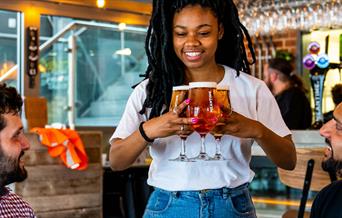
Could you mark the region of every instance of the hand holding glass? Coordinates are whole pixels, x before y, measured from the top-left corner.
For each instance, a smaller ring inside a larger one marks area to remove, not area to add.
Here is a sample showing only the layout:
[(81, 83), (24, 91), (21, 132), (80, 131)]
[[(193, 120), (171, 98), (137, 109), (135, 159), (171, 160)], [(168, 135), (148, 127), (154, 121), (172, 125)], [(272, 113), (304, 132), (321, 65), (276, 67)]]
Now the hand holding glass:
[[(171, 111), (175, 111), (180, 104), (185, 100), (188, 94), (188, 92), (189, 86), (174, 86), (173, 89), (171, 101), (169, 110)], [(180, 135), (181, 141), (181, 151), (178, 157), (174, 159), (170, 159), (170, 161), (177, 161), (188, 162), (191, 160), (186, 156), (185, 151), (185, 141), (187, 137), (188, 136)], [(185, 117), (186, 115), (184, 111), (183, 113), (179, 114), (180, 117)]]

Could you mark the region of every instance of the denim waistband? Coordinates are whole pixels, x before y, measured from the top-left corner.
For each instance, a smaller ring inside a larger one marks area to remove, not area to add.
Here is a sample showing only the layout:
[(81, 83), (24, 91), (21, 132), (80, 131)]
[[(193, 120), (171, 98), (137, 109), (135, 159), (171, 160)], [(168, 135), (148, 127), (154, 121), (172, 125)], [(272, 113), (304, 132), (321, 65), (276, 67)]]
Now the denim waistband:
[(234, 188), (229, 188), (225, 187), (217, 189), (207, 189), (195, 191), (169, 191), (155, 187), (155, 190), (158, 191), (166, 193), (169, 193), (176, 197), (181, 196), (208, 196), (206, 197), (215, 196), (226, 196), (237, 195), (241, 193), (243, 191), (247, 189), (248, 189), (249, 183), (245, 183), (241, 185)]

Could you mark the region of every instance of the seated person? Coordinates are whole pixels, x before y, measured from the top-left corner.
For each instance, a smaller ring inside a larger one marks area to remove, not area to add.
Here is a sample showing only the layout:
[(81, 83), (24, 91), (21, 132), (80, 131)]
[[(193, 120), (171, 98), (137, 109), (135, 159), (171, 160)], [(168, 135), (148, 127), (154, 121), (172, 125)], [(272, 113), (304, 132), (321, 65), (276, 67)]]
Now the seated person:
[[(338, 176), (342, 177), (342, 103), (340, 103), (335, 109), (333, 113), (333, 119), (328, 122), (322, 126), (320, 130), (320, 134), (325, 137), (328, 144), (327, 148), (325, 152), (324, 160), (322, 164), (322, 168), (327, 171), (334, 171)], [(321, 190), (317, 195), (313, 203), (311, 211), (311, 218), (342, 218), (342, 180), (338, 180), (330, 184)]]
[(293, 72), (293, 68), (290, 62), (284, 59), (280, 58), (275, 58), (270, 60), (268, 64), (264, 66), (264, 81), (271, 91), (275, 97), (281, 112), (281, 114), (285, 122), (289, 129), (306, 129), (311, 127), (312, 117), (312, 113), (309, 101), (305, 94), (308, 91), (304, 88), (302, 80)]
[[(342, 84), (340, 83), (341, 84), (336, 84), (336, 85), (332, 87), (331, 91), (332, 97), (332, 99), (335, 105), (335, 108), (341, 101), (342, 103)], [(324, 123), (328, 122), (329, 121), (333, 118), (333, 110), (323, 114)]]
[(13, 87), (8, 87), (4, 84), (0, 84), (0, 163), (0, 218), (34, 218), (35, 216), (34, 212), (30, 205), (19, 196), (7, 188), (6, 185), (16, 182), (20, 182), (25, 180), (27, 176), (27, 172), (23, 165), (24, 154), (30, 147), (28, 140), (24, 134), (20, 113), (23, 104), (21, 97)]

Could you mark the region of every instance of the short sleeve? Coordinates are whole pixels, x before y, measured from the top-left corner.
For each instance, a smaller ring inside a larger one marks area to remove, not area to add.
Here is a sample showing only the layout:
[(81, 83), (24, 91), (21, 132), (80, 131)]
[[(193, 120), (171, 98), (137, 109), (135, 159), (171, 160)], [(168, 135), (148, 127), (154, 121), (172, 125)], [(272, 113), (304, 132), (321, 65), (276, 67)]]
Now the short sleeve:
[(110, 142), (115, 138), (120, 138), (122, 139), (127, 137), (133, 133), (138, 127), (140, 123), (140, 122), (148, 120), (147, 119), (146, 113), (144, 114), (140, 114), (139, 111), (141, 110), (146, 97), (146, 90), (145, 92), (147, 81), (149, 80), (146, 80), (141, 83), (134, 89), (127, 102), (124, 112), (118, 125), (114, 132), (109, 141)]
[(256, 105), (257, 113), (257, 119), (268, 128), (280, 136), (283, 137), (291, 134), (291, 132), (286, 125), (281, 115), (281, 113), (278, 105), (274, 97), (264, 82), (261, 82), (257, 89), (257, 97), (256, 95), (257, 101)]

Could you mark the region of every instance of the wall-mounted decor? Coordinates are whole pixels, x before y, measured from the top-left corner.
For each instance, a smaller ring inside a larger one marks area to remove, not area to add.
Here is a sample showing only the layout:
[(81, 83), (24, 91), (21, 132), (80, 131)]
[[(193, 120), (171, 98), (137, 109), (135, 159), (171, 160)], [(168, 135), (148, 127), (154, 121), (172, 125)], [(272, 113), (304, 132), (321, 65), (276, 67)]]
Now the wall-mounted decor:
[(38, 28), (36, 27), (28, 27), (27, 33), (28, 31), (27, 46), (28, 44), (27, 52), (28, 56), (27, 61), (27, 73), (29, 77), (29, 86), (30, 88), (34, 88), (35, 84), (35, 78), (38, 73), (39, 67), (38, 69), (39, 59), (39, 47)]

